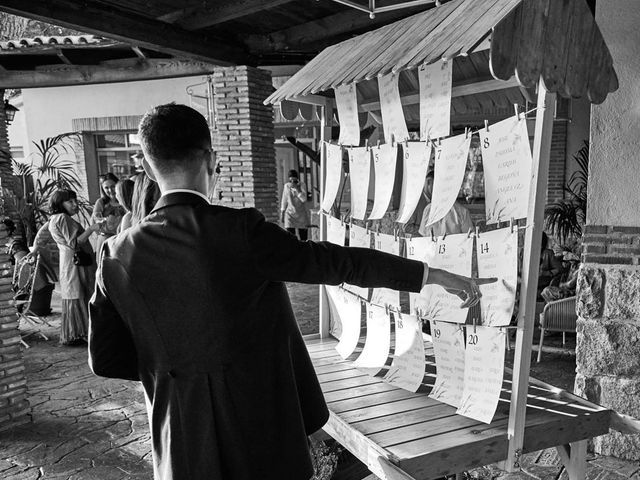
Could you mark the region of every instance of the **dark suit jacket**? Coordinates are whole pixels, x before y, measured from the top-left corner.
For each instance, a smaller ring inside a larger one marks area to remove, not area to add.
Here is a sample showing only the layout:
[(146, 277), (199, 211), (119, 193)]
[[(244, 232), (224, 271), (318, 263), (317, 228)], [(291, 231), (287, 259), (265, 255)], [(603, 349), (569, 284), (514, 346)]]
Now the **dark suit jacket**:
[(303, 242), (274, 224), (268, 223), (256, 209), (240, 210), (208, 205), (201, 197), (187, 193), (174, 193), (162, 198), (153, 213), (139, 225), (109, 240), (103, 247), (96, 290), (90, 304), (90, 365), (96, 375), (142, 381), (148, 401), (156, 479), (192, 480), (207, 479), (237, 480), (308, 479), (312, 474), (306, 436), (322, 427), (328, 418), (326, 404), (294, 317), (284, 282), (339, 284), (344, 281), (361, 286), (420, 291), (423, 272), (423, 264), (371, 250), (339, 247), (325, 242)]

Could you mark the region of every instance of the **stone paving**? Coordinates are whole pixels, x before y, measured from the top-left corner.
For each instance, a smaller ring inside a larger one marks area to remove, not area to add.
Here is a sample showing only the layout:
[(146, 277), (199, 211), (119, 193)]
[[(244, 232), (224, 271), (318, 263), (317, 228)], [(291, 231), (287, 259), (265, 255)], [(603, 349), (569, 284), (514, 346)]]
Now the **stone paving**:
[[(148, 426), (142, 390), (138, 383), (98, 378), (89, 371), (85, 347), (62, 347), (57, 344), (57, 328), (60, 320), (54, 316), (52, 321), (53, 327), (42, 330), (51, 337), (48, 342), (31, 336), (28, 341), (32, 348), (25, 350), (29, 397), (32, 407), (31, 422), (0, 433), (0, 480), (84, 480), (151, 479), (152, 475)], [(523, 473), (508, 475), (492, 466), (468, 472), (467, 477), (479, 480), (567, 480), (554, 449), (526, 456), (522, 459)], [(571, 388), (576, 357), (558, 350), (559, 339), (549, 339), (550, 348), (541, 364), (532, 364), (535, 377), (565, 388)], [(621, 461), (610, 457), (590, 456), (586, 480), (621, 480), (626, 478), (640, 480), (640, 466), (637, 462)], [(317, 331), (318, 294), (316, 286), (290, 285), (292, 304), (304, 334)]]

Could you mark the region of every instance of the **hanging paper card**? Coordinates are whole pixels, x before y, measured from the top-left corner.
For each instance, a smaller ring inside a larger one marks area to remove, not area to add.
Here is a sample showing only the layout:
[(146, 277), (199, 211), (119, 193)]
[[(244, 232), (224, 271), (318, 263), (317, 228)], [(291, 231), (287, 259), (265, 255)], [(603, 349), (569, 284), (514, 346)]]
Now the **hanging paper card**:
[(439, 62), (429, 65), (422, 65), (419, 69), (420, 101), (420, 140), (426, 140), (449, 136), (450, 132), (451, 93), (452, 85), (452, 61)]
[(346, 224), (340, 220), (330, 215), (326, 215), (327, 227), (327, 232), (326, 236), (328, 242), (333, 243), (337, 245), (343, 246), (345, 245), (346, 231)]
[(365, 344), (362, 352), (355, 362), (355, 366), (359, 369), (365, 370), (372, 375), (376, 375), (385, 364), (389, 356), (390, 348), (390, 319), (388, 314), (385, 309), (374, 305), (368, 304), (366, 310), (366, 323), (367, 327)]
[(495, 277), (499, 280), (492, 284), (483, 285), (479, 287), (482, 294), (480, 301), (482, 316), (482, 324), (486, 326), (505, 326), (510, 324), (514, 308), (517, 283), (518, 239), (517, 228), (512, 232), (511, 227), (480, 234), (476, 240), (476, 244), (478, 267), (478, 276), (483, 277)]
[(341, 326), (340, 339), (336, 349), (342, 358), (346, 358), (353, 353), (357, 346), (360, 335), (361, 321), (361, 304), (360, 299), (342, 290), (333, 288), (327, 288), (328, 298), (333, 304), (332, 312), (336, 314)]
[[(386, 288), (375, 288), (372, 292), (371, 302), (377, 305), (386, 305), (398, 310), (400, 309), (400, 295), (398, 291)], [(398, 238), (392, 235), (376, 233), (374, 236), (374, 249), (399, 256), (400, 254), (400, 243)]]
[(384, 380), (393, 385), (413, 392), (417, 391), (423, 381), (425, 370), (425, 353), (420, 320), (415, 315), (397, 315), (395, 323), (395, 343), (394, 358), (387, 374), (385, 375)]
[[(408, 259), (424, 262), (431, 266), (431, 264), (436, 252), (436, 242), (433, 242), (430, 238), (422, 237), (408, 238), (406, 242), (407, 255), (406, 253)], [(425, 296), (420, 293), (409, 292), (410, 311), (412, 314), (426, 310), (427, 306)]]
[(431, 321), (431, 333), (436, 362), (436, 381), (434, 387), (429, 396), (437, 400), (459, 408), (464, 387), (465, 361), (465, 344), (462, 326), (445, 322), (435, 322)]
[(358, 111), (356, 89), (356, 84), (353, 83), (348, 85), (344, 85), (334, 88), (340, 126), (340, 130), (338, 143), (341, 145), (347, 145), (358, 146), (360, 143), (360, 131), (358, 117)]
[(369, 220), (382, 219), (387, 210), (391, 200), (394, 184), (397, 154), (397, 145), (384, 144), (372, 149), (375, 177), (375, 198), (373, 208), (369, 216)]
[[(364, 228), (352, 224), (350, 225), (349, 240), (349, 247), (370, 248), (370, 233)], [(368, 301), (368, 288), (352, 285), (345, 283), (344, 288)]]
[(505, 348), (505, 332), (497, 328), (479, 326), (477, 327), (467, 326), (467, 338), (465, 354), (465, 366), (464, 389), (461, 404), (456, 413), (466, 416), (485, 423), (490, 423), (495, 413), (501, 392), (503, 380)]
[(328, 285), (324, 285), (327, 296), (330, 314), (330, 334), (336, 338), (340, 338), (342, 335), (342, 326), (340, 316), (336, 307), (337, 301), (336, 301), (344, 291), (338, 286)]
[(407, 128), (398, 88), (398, 74), (389, 74), (378, 77), (378, 84), (382, 119), (385, 141), (386, 143), (401, 142), (409, 138), (408, 130)]
[(371, 154), (369, 148), (352, 148), (348, 150), (349, 158), (351, 197), (351, 217), (360, 220), (364, 219), (367, 207), (369, 182), (371, 163)]
[[(472, 272), (473, 239), (466, 234), (456, 234), (436, 238), (435, 242), (430, 238), (426, 238), (431, 244), (427, 261), (430, 268), (442, 269), (463, 276), (470, 277)], [(469, 310), (460, 308), (463, 301), (456, 295), (448, 292), (438, 285), (429, 284), (424, 286), (420, 293), (420, 297), (416, 302), (421, 317), (426, 319), (456, 323), (465, 323)]]
[(435, 160), (434, 181), (432, 199), (427, 226), (436, 222), (445, 217), (454, 205), (461, 187), (468, 158), (471, 136), (463, 134), (451, 138), (443, 139), (440, 145), (436, 147)]
[(422, 194), (424, 186), (430, 158), (431, 154), (431, 143), (423, 142), (408, 142), (403, 145), (403, 177), (402, 190), (399, 210), (396, 222), (401, 223), (406, 223), (412, 216)]
[(525, 218), (527, 214), (531, 177), (532, 157), (526, 123), (525, 119), (518, 120), (514, 115), (507, 119), (479, 131), (485, 182), (485, 199), (487, 224), (492, 224), (511, 219)]
[(339, 189), (342, 173), (342, 147), (325, 142), (326, 175), (325, 180), (324, 193), (321, 207), (323, 211), (328, 212), (330, 211), (332, 207)]

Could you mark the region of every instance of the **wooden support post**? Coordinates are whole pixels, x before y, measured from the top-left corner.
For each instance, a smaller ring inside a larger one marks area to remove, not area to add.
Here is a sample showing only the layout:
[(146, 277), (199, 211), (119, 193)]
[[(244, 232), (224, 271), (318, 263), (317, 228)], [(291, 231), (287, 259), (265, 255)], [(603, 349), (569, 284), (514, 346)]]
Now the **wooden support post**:
[(505, 468), (509, 472), (519, 469), (519, 458), (522, 453), (526, 412), (529, 374), (531, 361), (532, 343), (535, 319), (535, 313), (541, 244), (549, 169), (549, 160), (554, 116), (555, 94), (547, 91), (541, 78), (538, 87), (537, 105), (539, 109), (536, 116), (530, 191), (527, 218), (527, 228), (525, 236), (519, 314), (516, 340), (511, 401), (508, 427), (509, 443)]
[[(331, 128), (333, 112), (333, 101), (328, 97), (320, 108), (321, 113), (320, 118), (320, 144), (321, 160), (320, 179), (321, 203), (325, 191), (326, 173), (326, 150), (324, 142), (331, 140)], [(319, 288), (319, 328), (320, 338), (328, 338), (330, 330), (330, 310), (325, 286), (321, 285)], [(327, 238), (326, 227), (326, 219), (324, 215), (319, 213), (320, 235), (320, 240), (324, 242)]]
[(568, 474), (569, 480), (584, 480), (586, 471), (586, 460), (587, 440), (583, 440), (566, 445), (561, 445), (556, 448)]

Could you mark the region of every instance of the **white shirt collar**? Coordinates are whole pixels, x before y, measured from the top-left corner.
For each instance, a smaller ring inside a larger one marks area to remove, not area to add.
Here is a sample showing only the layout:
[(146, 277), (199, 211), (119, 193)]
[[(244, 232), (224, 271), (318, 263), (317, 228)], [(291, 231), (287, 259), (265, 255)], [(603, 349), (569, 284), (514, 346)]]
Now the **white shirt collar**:
[(210, 202), (208, 198), (203, 194), (200, 192), (194, 190), (188, 189), (169, 189), (171, 190), (166, 190), (162, 195), (161, 197), (164, 197), (170, 194), (177, 193), (188, 193), (196, 195), (202, 198), (209, 204)]

